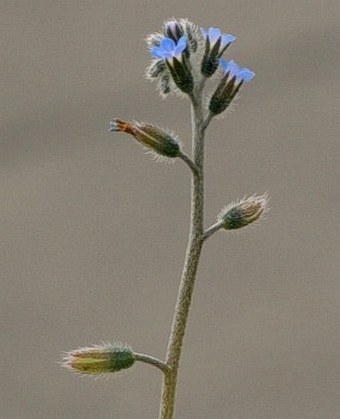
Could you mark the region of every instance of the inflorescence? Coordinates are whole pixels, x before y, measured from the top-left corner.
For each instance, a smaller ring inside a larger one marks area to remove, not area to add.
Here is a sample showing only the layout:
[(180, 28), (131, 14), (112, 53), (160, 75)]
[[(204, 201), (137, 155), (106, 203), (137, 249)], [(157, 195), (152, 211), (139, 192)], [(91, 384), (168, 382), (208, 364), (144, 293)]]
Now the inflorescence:
[[(253, 79), (256, 73), (246, 68), (240, 68), (238, 64), (232, 60), (227, 61), (223, 56), (228, 48), (237, 38), (231, 34), (223, 33), (220, 29), (212, 27), (205, 29), (198, 26), (186, 19), (172, 19), (165, 22), (161, 31), (151, 34), (146, 39), (152, 59), (145, 76), (152, 81), (156, 81), (162, 98), (171, 93), (192, 96), (195, 88), (204, 85), (205, 80), (217, 73), (219, 77), (219, 81), (215, 90), (210, 96), (207, 119), (209, 121), (215, 116), (225, 111), (236, 96), (243, 84)], [(135, 123), (128, 123), (116, 118), (111, 123), (109, 132), (124, 132), (130, 134), (139, 142), (159, 155), (171, 158), (182, 156), (176, 136), (153, 125), (141, 122)]]
[[(193, 106), (202, 100), (202, 93), (206, 81), (216, 75), (219, 79), (210, 97), (205, 115), (200, 116), (199, 127), (203, 134), (212, 118), (226, 110), (237, 95), (243, 85), (254, 78), (255, 73), (247, 68), (242, 68), (234, 61), (223, 58), (226, 51), (236, 39), (234, 35), (226, 33), (217, 28), (200, 28), (189, 20), (173, 18), (165, 22), (160, 32), (153, 33), (146, 38), (152, 60), (146, 71), (146, 77), (152, 81), (156, 81), (162, 98), (172, 94), (187, 95), (192, 101)], [(127, 345), (100, 344), (68, 352), (64, 359), (63, 366), (82, 374), (98, 375), (115, 372), (132, 367), (136, 360), (149, 363), (156, 366), (168, 374), (169, 365), (152, 357), (136, 353)], [(182, 151), (180, 142), (176, 135), (153, 124), (136, 121), (128, 122), (118, 118), (111, 120), (109, 131), (129, 134), (145, 147), (159, 156), (170, 159), (181, 158), (190, 168), (196, 177), (200, 176), (199, 165)], [(216, 224), (207, 229), (202, 236), (204, 240), (218, 230), (235, 230), (253, 223), (268, 210), (268, 195), (264, 194), (259, 196), (254, 195), (226, 206), (218, 216)]]

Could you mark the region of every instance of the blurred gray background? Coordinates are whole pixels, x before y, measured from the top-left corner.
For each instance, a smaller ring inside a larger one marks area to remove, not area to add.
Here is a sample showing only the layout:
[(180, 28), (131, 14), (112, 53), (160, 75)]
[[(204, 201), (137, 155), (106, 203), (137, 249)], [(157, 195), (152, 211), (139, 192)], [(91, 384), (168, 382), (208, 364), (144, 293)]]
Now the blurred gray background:
[(114, 116), (152, 121), (172, 129), (182, 138), (186, 151), (190, 150), (189, 101), (173, 98), (161, 102), (154, 85), (142, 78), (150, 58), (143, 38), (159, 28), (165, 18), (188, 17), (203, 27), (216, 26), (238, 37), (227, 55), (258, 74), (244, 89), (233, 113), (211, 124), (207, 138), (206, 177), (206, 226), (211, 224), (223, 205), (247, 194), (270, 192), (272, 209), (264, 223), (234, 234), (218, 233), (207, 242), (201, 262), (181, 365), (177, 417), (191, 419), (335, 419), (340, 417), (338, 313), (339, 309), (339, 164), (340, 0), (303, 0), (137, 1), (91, 0), (58, 1), (47, 0), (1, 1), (1, 132), (0, 147), (1, 315), (1, 419), (59, 418), (144, 419), (157, 418), (161, 379), (159, 370), (140, 364), (124, 375), (107, 380), (80, 379), (57, 365), (61, 352), (102, 341), (128, 341), (134, 349), (164, 358), (188, 234), (190, 173), (182, 162), (171, 164), (155, 163), (130, 136), (107, 134), (108, 122)]

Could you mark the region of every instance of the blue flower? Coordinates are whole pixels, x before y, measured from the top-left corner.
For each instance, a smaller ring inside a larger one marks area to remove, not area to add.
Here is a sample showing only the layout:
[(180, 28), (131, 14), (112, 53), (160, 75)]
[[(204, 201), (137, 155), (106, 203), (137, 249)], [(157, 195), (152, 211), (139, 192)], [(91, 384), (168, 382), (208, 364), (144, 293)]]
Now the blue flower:
[(223, 70), (225, 74), (229, 73), (228, 74), (231, 78), (235, 77), (237, 82), (241, 83), (250, 81), (251, 80), (255, 77), (255, 73), (252, 71), (246, 68), (240, 68), (238, 64), (234, 61), (232, 60), (228, 61), (221, 58), (219, 61), (219, 63)]
[(206, 77), (211, 77), (216, 71), (218, 67), (219, 63), (218, 61), (230, 44), (236, 40), (235, 36), (228, 34), (224, 34), (220, 29), (211, 27), (207, 30), (201, 27), (201, 32), (205, 40), (205, 50), (201, 65), (201, 73)]
[(188, 93), (192, 92), (193, 86), (193, 78), (191, 73), (189, 59), (185, 53), (188, 43), (186, 36), (182, 36), (177, 43), (172, 39), (168, 37), (162, 38), (158, 46), (151, 47), (150, 51), (153, 57), (166, 63), (168, 69), (176, 86), (184, 93)]
[(224, 51), (227, 46), (236, 40), (236, 37), (231, 34), (228, 34), (222, 33), (222, 31), (218, 28), (211, 27), (207, 30), (201, 27), (201, 32), (205, 40), (209, 39), (210, 46), (211, 50), (217, 42), (220, 41), (219, 52), (220, 53)]
[(151, 55), (156, 58), (166, 60), (171, 60), (174, 58), (181, 60), (183, 52), (187, 46), (187, 39), (184, 35), (178, 40), (177, 44), (173, 39), (166, 37), (161, 40), (160, 45), (155, 47), (151, 48)]
[(242, 86), (244, 82), (248, 82), (255, 77), (255, 73), (247, 68), (240, 68), (238, 64), (234, 60), (227, 61), (223, 59), (219, 59), (219, 64), (222, 68), (224, 72), (224, 76), (221, 78), (220, 82), (212, 96), (210, 100), (209, 106), (209, 110), (212, 115), (217, 115), (224, 111), (230, 104), (236, 96)]

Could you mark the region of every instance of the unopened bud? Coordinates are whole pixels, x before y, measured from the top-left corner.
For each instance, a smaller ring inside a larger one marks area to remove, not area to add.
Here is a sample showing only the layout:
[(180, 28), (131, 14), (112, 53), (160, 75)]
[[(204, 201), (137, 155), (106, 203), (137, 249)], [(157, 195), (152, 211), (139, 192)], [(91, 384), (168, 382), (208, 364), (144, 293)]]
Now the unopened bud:
[(150, 149), (156, 152), (157, 154), (171, 158), (179, 157), (180, 152), (180, 146), (176, 139), (172, 134), (168, 133), (153, 125), (141, 122), (129, 123), (115, 118), (110, 124), (109, 132), (124, 132), (131, 135), (139, 142)]
[(171, 77), (169, 73), (165, 73), (160, 77), (159, 78), (157, 86), (162, 97), (166, 97), (171, 91)]
[(166, 22), (165, 23), (163, 27), (163, 32), (165, 36), (172, 39), (177, 42), (184, 35), (185, 35), (183, 27), (181, 23), (181, 22), (176, 19), (171, 19)]
[(105, 373), (111, 373), (130, 368), (134, 364), (135, 360), (134, 354), (129, 346), (104, 344), (87, 347), (84, 347), (67, 353), (62, 364), (64, 367), (81, 374), (99, 375)]
[(193, 77), (190, 70), (187, 59), (184, 54), (179, 60), (175, 56), (171, 61), (167, 59), (167, 64), (170, 72), (175, 83), (179, 89), (185, 93), (191, 93), (193, 89), (194, 84)]
[(161, 60), (154, 60), (154, 62), (153, 60), (148, 68), (147, 67), (146, 73), (146, 77), (151, 80), (154, 79), (155, 79), (161, 75), (164, 71), (166, 68), (165, 62)]
[(267, 194), (263, 194), (265, 195), (257, 196), (255, 195), (248, 198), (245, 198), (237, 202), (230, 204), (223, 209), (219, 215), (218, 219), (221, 223), (223, 228), (227, 230), (239, 229), (248, 225), (254, 222), (263, 214), (269, 210), (268, 203), (268, 198)]
[(191, 53), (195, 53), (197, 49), (199, 40), (200, 39), (197, 25), (187, 19), (181, 19), (181, 23), (184, 28), (186, 36), (187, 36), (189, 44), (189, 50)]

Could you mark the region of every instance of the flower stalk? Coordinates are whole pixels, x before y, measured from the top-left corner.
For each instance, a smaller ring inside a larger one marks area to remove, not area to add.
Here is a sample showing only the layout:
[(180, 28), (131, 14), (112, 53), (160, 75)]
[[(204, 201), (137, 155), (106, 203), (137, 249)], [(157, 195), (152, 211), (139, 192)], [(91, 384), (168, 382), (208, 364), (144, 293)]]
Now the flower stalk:
[(190, 230), (184, 265), (181, 278), (180, 285), (168, 346), (166, 358), (166, 362), (169, 367), (169, 371), (164, 375), (159, 419), (172, 419), (174, 415), (177, 380), (180, 359), (183, 343), (192, 297), (198, 265), (201, 253), (203, 242), (204, 198), (204, 140), (202, 96), (203, 84), (200, 84), (191, 96), (192, 134), (192, 154), (198, 171), (192, 175), (191, 194), (191, 211)]

